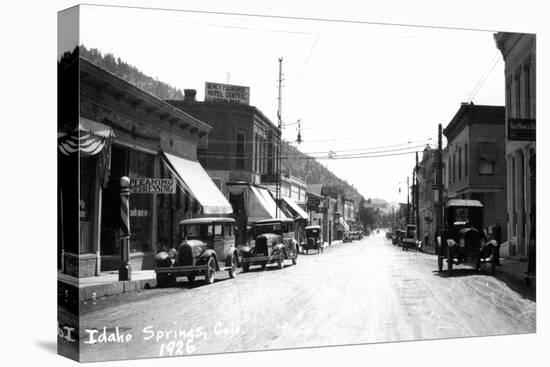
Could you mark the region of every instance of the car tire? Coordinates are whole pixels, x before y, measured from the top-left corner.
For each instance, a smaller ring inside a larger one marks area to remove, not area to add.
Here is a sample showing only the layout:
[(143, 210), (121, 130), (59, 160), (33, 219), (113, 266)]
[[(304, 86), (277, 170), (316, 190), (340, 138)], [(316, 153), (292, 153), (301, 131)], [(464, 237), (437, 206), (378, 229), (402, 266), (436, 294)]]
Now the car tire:
[(491, 262), (491, 275), (493, 275), (493, 277), (496, 273), (496, 265), (498, 262), (498, 260), (499, 252), (497, 247), (493, 247), (492, 249)]
[(235, 278), (238, 265), (238, 260), (236, 255), (234, 254), (232, 257), (231, 263), (231, 267), (228, 272), (229, 276), (231, 279)]
[(205, 276), (205, 282), (208, 284), (213, 284), (215, 279), (216, 265), (216, 261), (214, 257), (210, 257), (207, 264), (207, 268)]
[(277, 261), (277, 265), (278, 269), (283, 269), (284, 267), (284, 256), (281, 255), (278, 259)]
[(168, 282), (168, 276), (165, 274), (158, 273), (156, 277), (157, 279), (157, 287), (159, 288), (163, 288), (167, 286)]
[(448, 247), (447, 250), (448, 271), (449, 276), (452, 276), (453, 272), (453, 262), (452, 251), (452, 247)]

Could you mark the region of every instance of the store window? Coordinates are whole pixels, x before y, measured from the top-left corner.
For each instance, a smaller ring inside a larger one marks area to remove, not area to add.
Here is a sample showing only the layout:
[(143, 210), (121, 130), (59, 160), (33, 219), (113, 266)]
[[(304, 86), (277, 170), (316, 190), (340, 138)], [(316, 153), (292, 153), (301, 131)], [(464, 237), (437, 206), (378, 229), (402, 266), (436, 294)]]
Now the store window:
[[(116, 145), (113, 145), (111, 159), (111, 171), (108, 186), (103, 190), (102, 203), (101, 240), (102, 255), (115, 255), (120, 253), (120, 177), (125, 176), (132, 178), (154, 177), (154, 165), (155, 155)], [(151, 251), (152, 247), (151, 241), (152, 237), (153, 194), (139, 194), (131, 193), (130, 198), (130, 227), (131, 237), (130, 242), (131, 252)]]
[(96, 194), (95, 196), (96, 186), (96, 156), (89, 157), (80, 157), (80, 187), (79, 208), (80, 230), (80, 253), (90, 253), (94, 252), (93, 235), (93, 224), (95, 220), (95, 212), (94, 210)]

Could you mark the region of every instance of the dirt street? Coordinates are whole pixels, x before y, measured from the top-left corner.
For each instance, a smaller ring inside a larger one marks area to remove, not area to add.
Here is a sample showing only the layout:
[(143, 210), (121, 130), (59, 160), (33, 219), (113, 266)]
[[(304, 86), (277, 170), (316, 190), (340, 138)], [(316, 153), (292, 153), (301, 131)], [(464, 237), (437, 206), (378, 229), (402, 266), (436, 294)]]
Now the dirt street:
[(145, 290), (138, 293), (110, 297), (82, 305), (81, 327), (94, 331), (83, 331), (80, 336), (82, 359), (86, 361), (272, 349), (395, 341), (536, 332), (536, 303), (511, 288), (500, 279), (490, 276), (488, 271), (478, 273), (468, 266), (456, 266), (453, 278), (438, 273), (435, 256), (411, 251), (405, 252), (391, 244), (382, 232), (359, 241), (332, 245), (321, 254), (300, 255), (297, 266), (287, 261), (283, 270), (277, 270), (276, 265), (268, 266), (266, 272), (254, 266), (249, 273), (239, 272), (236, 279), (228, 279), (227, 273), (218, 273), (214, 285), (202, 285), (199, 277), (193, 287), (185, 283), (179, 288)]

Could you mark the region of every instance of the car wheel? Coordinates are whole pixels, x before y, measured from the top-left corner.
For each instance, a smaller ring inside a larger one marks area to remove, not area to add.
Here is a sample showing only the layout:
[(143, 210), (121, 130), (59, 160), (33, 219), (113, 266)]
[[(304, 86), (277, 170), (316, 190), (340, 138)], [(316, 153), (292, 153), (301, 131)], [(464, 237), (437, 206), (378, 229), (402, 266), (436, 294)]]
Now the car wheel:
[(453, 262), (452, 251), (452, 247), (448, 247), (447, 250), (447, 256), (448, 268), (448, 272), (449, 276), (452, 276), (453, 270)]
[(228, 272), (229, 272), (229, 277), (231, 278), (235, 278), (238, 265), (238, 260), (236, 255), (234, 255), (232, 256), (231, 267)]
[(242, 268), (244, 273), (245, 273), (249, 271), (249, 265), (250, 267), (249, 263), (242, 263)]
[(278, 258), (277, 263), (278, 270), (279, 269), (283, 269), (284, 265), (284, 257), (282, 255)]
[(194, 282), (196, 276), (194, 273), (192, 274), (187, 275), (187, 278), (190, 283)]
[(162, 288), (167, 286), (168, 282), (168, 278), (166, 274), (158, 273), (156, 279), (157, 277), (157, 287)]
[(292, 259), (292, 264), (295, 265), (297, 264), (297, 259), (299, 255), (299, 250), (296, 246), (296, 249), (294, 257)]
[(493, 247), (492, 249), (491, 262), (491, 274), (494, 276), (496, 273), (496, 265), (498, 262), (498, 260), (499, 252), (497, 247)]
[(207, 264), (207, 268), (205, 276), (205, 282), (208, 284), (212, 284), (214, 283), (216, 268), (216, 262), (214, 258), (215, 257), (210, 257)]

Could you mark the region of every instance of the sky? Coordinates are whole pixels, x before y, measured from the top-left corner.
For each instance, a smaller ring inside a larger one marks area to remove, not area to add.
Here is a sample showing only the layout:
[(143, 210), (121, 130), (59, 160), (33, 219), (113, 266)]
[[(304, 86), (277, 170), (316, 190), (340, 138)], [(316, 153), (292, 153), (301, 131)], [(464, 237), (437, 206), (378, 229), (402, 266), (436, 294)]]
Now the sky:
[(448, 124), (463, 102), (492, 105), (504, 105), (504, 64), (493, 39), (493, 32), (482, 31), (277, 18), (107, 7), (81, 5), (80, 24), (80, 43), (120, 58), (150, 76), (181, 89), (197, 89), (197, 99), (204, 100), (204, 82), (228, 83), (250, 87), (250, 103), (262, 111), (273, 123), (277, 123), (278, 59), (283, 58), (282, 120), (285, 125), (282, 136), (288, 141), (296, 141), (296, 121), (301, 120), (303, 143), (294, 145), (303, 152), (325, 157), (332, 151), (334, 159), (320, 159), (321, 163), (354, 186), (366, 198), (381, 198), (391, 201), (406, 201), (406, 179), (411, 176), (415, 160), (414, 153), (379, 157), (344, 159), (349, 153), (383, 151), (399, 149), (399, 153), (422, 150), (426, 144), (437, 145), (437, 123)]

